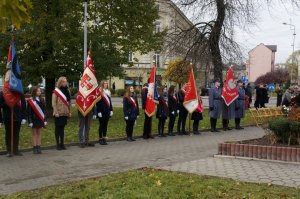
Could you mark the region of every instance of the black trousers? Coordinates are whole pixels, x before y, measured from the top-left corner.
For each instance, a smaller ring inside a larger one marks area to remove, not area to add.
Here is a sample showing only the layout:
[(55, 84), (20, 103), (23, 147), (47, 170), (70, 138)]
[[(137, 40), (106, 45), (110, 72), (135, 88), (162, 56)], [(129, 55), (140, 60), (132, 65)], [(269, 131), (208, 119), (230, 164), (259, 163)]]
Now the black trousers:
[(132, 137), (133, 136), (133, 132), (135, 121), (136, 120), (126, 120), (126, 131), (127, 137)]
[(193, 132), (196, 133), (198, 132), (199, 125), (199, 121), (201, 120), (194, 120), (193, 125)]
[(145, 118), (144, 122), (143, 135), (144, 137), (148, 137), (151, 136), (152, 119), (152, 117), (149, 117), (145, 112)]
[(222, 121), (223, 129), (227, 129), (229, 125), (229, 120), (227, 119), (222, 119)]
[(211, 128), (212, 130), (216, 130), (217, 121), (218, 120), (214, 118), (210, 118)]
[(169, 133), (173, 133), (174, 124), (175, 124), (176, 117), (169, 117), (168, 132)]
[[(21, 123), (17, 121), (15, 121), (13, 125), (14, 134), (13, 137), (13, 149), (14, 153), (18, 153), (19, 147), (18, 149), (19, 143), (19, 135), (20, 131)], [(6, 121), (4, 122), (5, 128), (5, 137), (6, 149), (10, 154), (11, 146), (11, 121)]]
[(235, 118), (235, 125), (236, 127), (240, 127), (240, 124), (241, 118)]
[(180, 108), (178, 123), (177, 128), (177, 133), (181, 133), (179, 132), (183, 133), (185, 132), (186, 118), (187, 120), (188, 113), (186, 109), (182, 106), (181, 110)]
[(56, 144), (59, 145), (64, 145), (64, 131), (65, 125), (55, 125), (55, 132)]
[(166, 118), (159, 118), (158, 128), (158, 132), (160, 135), (164, 133), (164, 129)]
[(99, 118), (99, 137), (100, 139), (106, 137), (107, 133), (107, 129), (109, 118), (101, 117), (103, 118)]

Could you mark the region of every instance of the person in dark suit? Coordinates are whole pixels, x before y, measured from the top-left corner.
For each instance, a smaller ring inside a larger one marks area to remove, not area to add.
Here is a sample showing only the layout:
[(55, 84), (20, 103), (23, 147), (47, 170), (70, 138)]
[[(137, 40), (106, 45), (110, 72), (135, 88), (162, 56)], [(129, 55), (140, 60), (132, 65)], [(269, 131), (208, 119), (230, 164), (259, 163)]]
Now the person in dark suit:
[(110, 117), (114, 116), (113, 115), (113, 108), (110, 95), (110, 92), (105, 91), (108, 90), (108, 83), (105, 81), (101, 81), (101, 85), (100, 83), (101, 89), (101, 94), (102, 96), (100, 101), (96, 103), (97, 115), (99, 119), (99, 144), (102, 145), (107, 145), (106, 137), (107, 135), (107, 128)]
[[(147, 112), (143, 113), (145, 114), (144, 126), (143, 131), (143, 138), (146, 139), (152, 138), (153, 140), (154, 136), (151, 135), (152, 125), (152, 116), (150, 117), (145, 113)], [(145, 111), (146, 107), (147, 98), (148, 92), (148, 84), (144, 84), (144, 86), (143, 86), (141, 94), (142, 98), (142, 109)]]
[(167, 87), (164, 87), (159, 89), (159, 103), (157, 107), (156, 117), (157, 117), (159, 121), (158, 126), (158, 136), (161, 137), (165, 137), (164, 132), (164, 130), (165, 122), (168, 116), (168, 96)]
[(170, 136), (175, 136), (175, 133), (174, 135), (173, 130), (175, 122), (177, 116), (179, 111), (178, 109), (178, 105), (177, 98), (175, 94), (176, 93), (176, 89), (173, 85), (169, 87), (168, 94), (168, 105), (169, 117), (168, 134)]
[(201, 96), (201, 88), (199, 88), (198, 91), (198, 105), (196, 109), (192, 114), (191, 120), (194, 120), (193, 125), (193, 134), (196, 135), (200, 135), (199, 128), (199, 124), (200, 120), (203, 120), (202, 112), (204, 111), (204, 107)]
[(124, 96), (123, 101), (123, 108), (124, 118), (126, 122), (126, 127), (127, 141), (130, 142), (135, 141), (135, 139), (133, 139), (133, 131), (134, 125), (136, 120), (139, 115), (139, 109), (138, 100), (136, 94), (135, 94), (133, 86), (131, 86), (127, 91)]
[(245, 91), (242, 87), (242, 81), (240, 80), (238, 81), (237, 82), (237, 87), (239, 96), (235, 102), (235, 123), (236, 129), (240, 130), (243, 129), (240, 125), (241, 118), (244, 118), (245, 116)]
[(263, 86), (261, 83), (260, 85), (256, 86), (256, 97), (255, 104), (255, 108), (263, 108), (265, 107), (265, 103), (263, 91)]
[(220, 116), (222, 111), (222, 102), (220, 84), (220, 80), (216, 79), (215, 81), (214, 79), (214, 85), (209, 91), (209, 112), (211, 127), (211, 132), (218, 132), (220, 131), (216, 129), (217, 121), (217, 120)]
[(177, 131), (178, 135), (189, 135), (185, 130), (186, 121), (188, 114), (188, 112), (183, 105), (186, 89), (187, 84), (185, 83), (179, 91), (177, 95), (178, 99), (179, 118), (178, 120)]
[(276, 106), (278, 106), (276, 107), (281, 106), (283, 94), (284, 94), (284, 89), (283, 91), (282, 85), (279, 85), (278, 89), (275, 90), (277, 91), (275, 91), (277, 95), (277, 101)]
[(13, 122), (14, 137), (13, 138), (13, 153), (12, 155), (11, 152), (11, 109), (7, 104), (4, 98), (3, 93), (1, 90), (0, 95), (0, 108), (2, 108), (3, 112), (3, 117), (0, 117), (0, 123), (4, 122), (5, 128), (5, 141), (7, 153), (6, 156), (11, 157), (14, 153), (14, 155), (18, 156), (22, 156), (22, 154), (19, 150), (19, 137), (21, 125), (26, 123), (25, 117), (26, 119), (26, 105), (25, 98), (26, 97), (22, 96), (20, 102), (16, 104), (13, 108), (14, 115)]

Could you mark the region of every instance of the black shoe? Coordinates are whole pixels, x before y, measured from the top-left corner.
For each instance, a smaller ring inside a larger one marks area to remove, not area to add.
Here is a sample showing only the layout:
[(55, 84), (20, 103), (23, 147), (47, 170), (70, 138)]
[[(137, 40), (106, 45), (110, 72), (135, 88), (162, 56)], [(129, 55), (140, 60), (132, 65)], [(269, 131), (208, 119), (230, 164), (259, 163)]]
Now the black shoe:
[(227, 128), (225, 127), (223, 127), (223, 131), (227, 131)]
[(238, 126), (234, 129), (241, 130), (245, 128), (240, 127), (242, 126)]
[(66, 148), (64, 144), (61, 144), (61, 148), (62, 150), (66, 150)]
[(33, 154), (38, 154), (37, 147), (38, 146), (33, 146)]
[(93, 147), (95, 146), (94, 143), (88, 142), (84, 144), (86, 145), (84, 146)]
[(200, 135), (202, 133), (198, 132), (195, 132), (192, 134), (196, 135)]
[(217, 132), (221, 132), (219, 130), (216, 129), (213, 131)]
[(14, 155), (17, 156), (23, 156), (23, 154), (22, 153), (18, 151), (19, 152), (15, 152)]
[(168, 133), (168, 136), (175, 136), (175, 134), (173, 133)]
[(56, 148), (58, 150), (62, 150), (61, 145), (57, 145)]
[(134, 138), (130, 137), (131, 142), (132, 141), (136, 141)]
[(12, 155), (8, 152), (6, 155), (6, 157), (12, 157)]
[(213, 129), (209, 130), (212, 132), (215, 132), (215, 130)]
[(81, 148), (85, 148), (85, 144), (84, 143), (80, 143), (79, 146)]
[(103, 139), (103, 145), (108, 145), (107, 141), (105, 140), (107, 139)]
[(189, 135), (189, 133), (185, 132), (183, 132), (183, 135)]
[(37, 146), (37, 154), (42, 154), (41, 147), (39, 146)]
[(147, 136), (143, 136), (143, 139), (149, 139), (149, 137)]
[(178, 132), (178, 135), (181, 136), (184, 134), (182, 132)]
[(156, 138), (152, 135), (149, 135), (150, 140), (151, 139), (152, 139)]
[(127, 137), (127, 141), (129, 142), (133, 142), (133, 140), (129, 137)]
[(99, 142), (100, 145), (105, 145), (104, 140), (105, 139), (100, 139)]
[(227, 130), (232, 130), (232, 128), (228, 127), (227, 126)]
[(162, 134), (158, 134), (158, 137), (163, 137)]

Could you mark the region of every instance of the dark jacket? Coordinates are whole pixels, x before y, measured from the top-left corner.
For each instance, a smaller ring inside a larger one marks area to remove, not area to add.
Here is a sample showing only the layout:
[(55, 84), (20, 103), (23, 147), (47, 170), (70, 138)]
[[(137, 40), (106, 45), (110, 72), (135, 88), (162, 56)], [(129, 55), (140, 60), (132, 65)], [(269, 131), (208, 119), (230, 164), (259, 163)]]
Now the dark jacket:
[(138, 101), (136, 97), (134, 99), (136, 106), (135, 108), (134, 104), (131, 101), (129, 97), (124, 97), (123, 100), (123, 109), (124, 117), (128, 117), (129, 120), (136, 120), (138, 115), (139, 115), (139, 108)]
[(178, 104), (183, 107), (183, 103), (184, 101), (185, 95), (184, 91), (180, 90), (177, 95), (178, 99)]
[[(32, 108), (30, 104), (28, 102), (27, 105), (27, 118), (28, 124), (33, 123), (37, 121), (42, 122), (42, 121), (35, 112)], [(37, 101), (39, 100), (34, 100), (40, 107), (43, 112), (45, 116), (44, 122), (45, 121), (46, 121), (45, 107), (45, 103), (43, 102)]]
[[(23, 118), (24, 120), (26, 117), (26, 106), (25, 97), (23, 96), (20, 101), (21, 101), (20, 105), (16, 105), (13, 109), (14, 113), (14, 121), (17, 122), (21, 122)], [(11, 121), (11, 110), (6, 103), (4, 99), (4, 97), (2, 91), (0, 93), (0, 108), (2, 108), (3, 112), (3, 116), (2, 121), (0, 121), (1, 124), (4, 120), (4, 122), (8, 122)]]
[(146, 108), (146, 103), (148, 91), (148, 87), (143, 87), (141, 92), (142, 102), (142, 109), (145, 110)]
[(177, 98), (173, 97), (175, 96), (168, 95), (168, 105), (169, 117), (175, 117), (179, 114), (177, 112), (178, 110), (178, 105)]
[(164, 97), (159, 97), (158, 100), (159, 100), (159, 104), (157, 106), (156, 117), (159, 118), (165, 118), (165, 119), (167, 118), (169, 113), (168, 108), (168, 102), (167, 102), (162, 98)]
[[(101, 100), (97, 102), (96, 107), (97, 112), (97, 116), (98, 118), (98, 113), (102, 112), (101, 113), (103, 118), (109, 118), (110, 116), (110, 111), (113, 111), (113, 107), (112, 105), (111, 98), (107, 95), (106, 95), (108, 99), (109, 102), (108, 103), (110, 104), (108, 107), (107, 101), (106, 103), (103, 95), (102, 97)], [(104, 95), (106, 94), (102, 94)]]

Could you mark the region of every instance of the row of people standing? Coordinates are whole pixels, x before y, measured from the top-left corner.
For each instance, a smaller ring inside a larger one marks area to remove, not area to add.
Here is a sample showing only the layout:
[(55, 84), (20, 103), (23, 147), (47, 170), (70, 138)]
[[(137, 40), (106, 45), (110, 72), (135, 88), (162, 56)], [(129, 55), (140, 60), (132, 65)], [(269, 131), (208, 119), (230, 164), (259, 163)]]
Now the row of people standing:
[(239, 130), (243, 129), (240, 124), (242, 118), (246, 117), (245, 116), (245, 111), (246, 107), (245, 102), (245, 95), (246, 97), (245, 91), (243, 88), (243, 83), (240, 79), (237, 83), (238, 97), (229, 106), (227, 105), (222, 97), (222, 90), (220, 81), (218, 79), (214, 81), (214, 85), (209, 91), (209, 112), (211, 128), (211, 132), (220, 132), (217, 128), (217, 120), (222, 116), (223, 131), (232, 130), (229, 126), (229, 120), (234, 119), (235, 119), (235, 128)]

